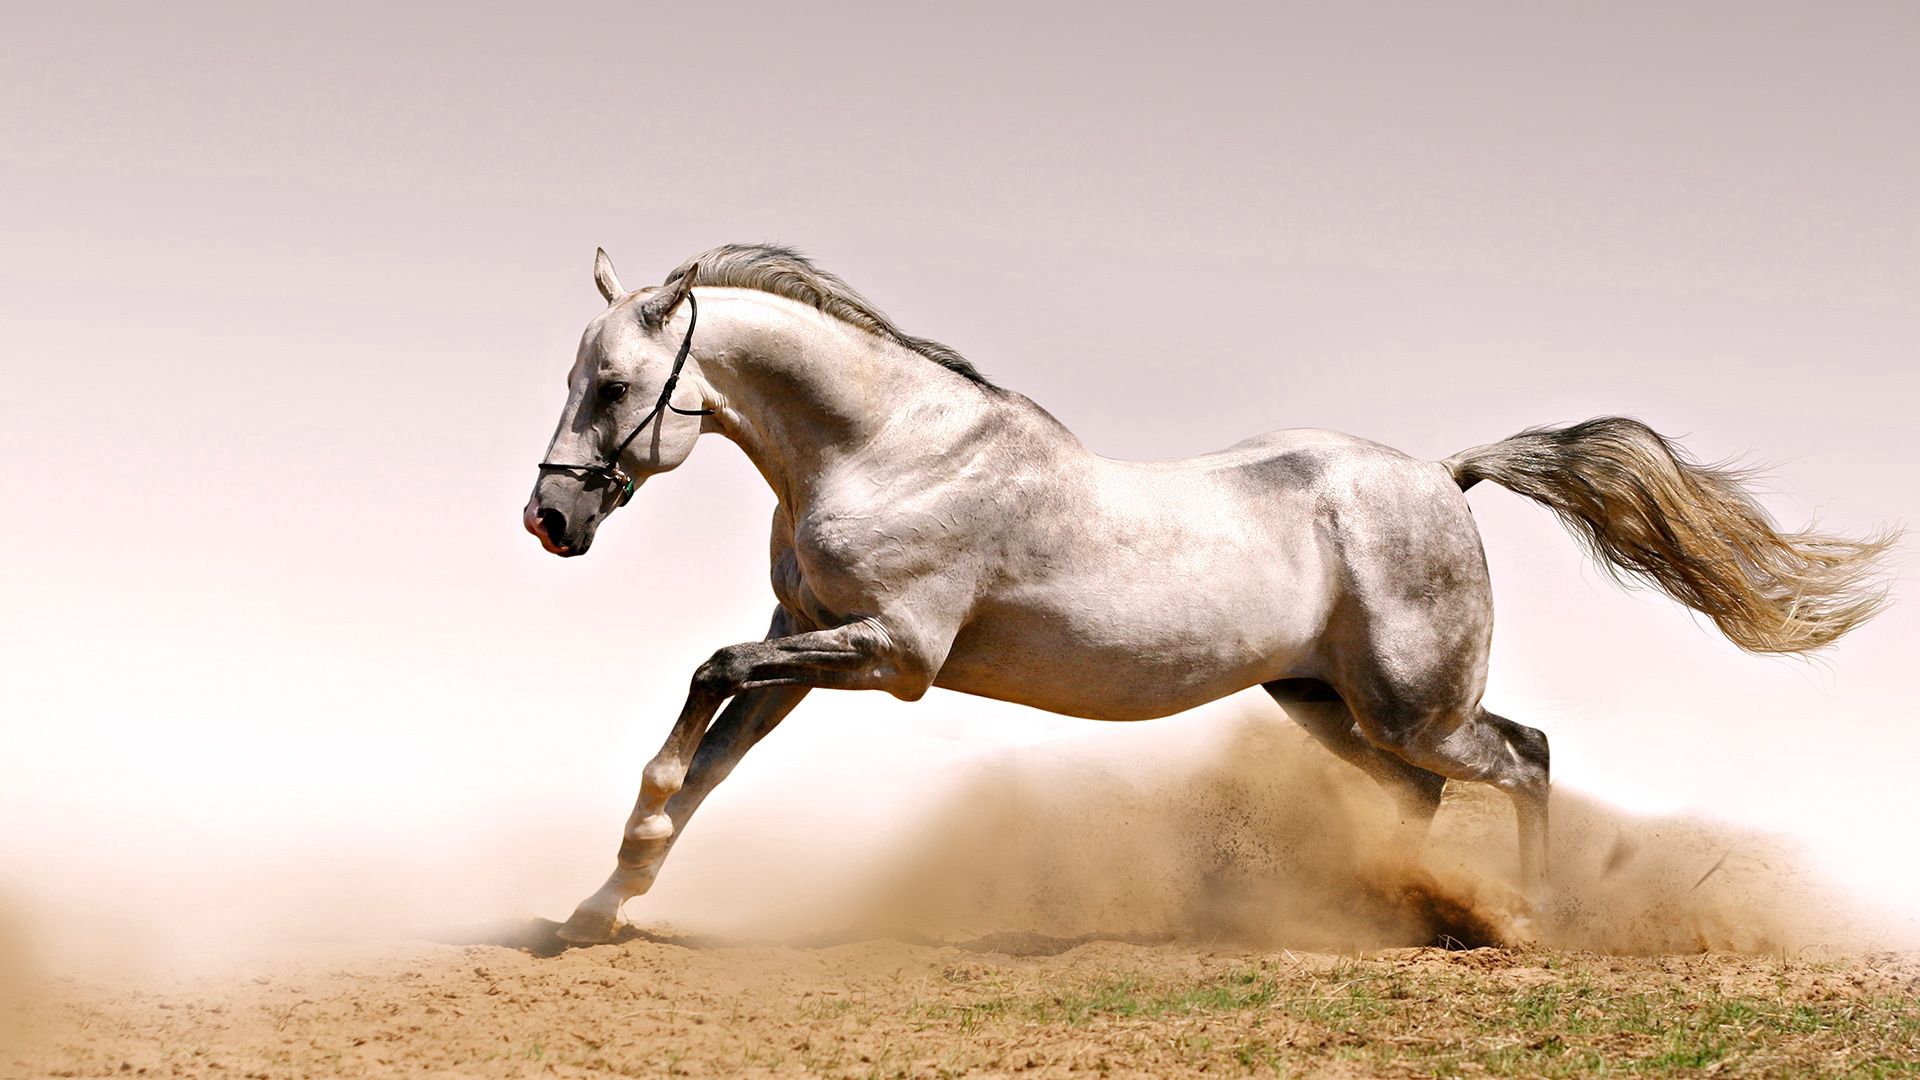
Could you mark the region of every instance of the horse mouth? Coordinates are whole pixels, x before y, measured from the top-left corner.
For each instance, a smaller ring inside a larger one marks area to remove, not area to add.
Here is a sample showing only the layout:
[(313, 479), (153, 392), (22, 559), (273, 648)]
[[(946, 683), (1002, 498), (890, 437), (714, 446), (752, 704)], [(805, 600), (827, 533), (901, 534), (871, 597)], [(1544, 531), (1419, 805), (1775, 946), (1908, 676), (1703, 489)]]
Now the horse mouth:
[(571, 544), (555, 540), (544, 534), (536, 533), (544, 550), (551, 554), (565, 558), (570, 558), (585, 554), (591, 545), (591, 536)]

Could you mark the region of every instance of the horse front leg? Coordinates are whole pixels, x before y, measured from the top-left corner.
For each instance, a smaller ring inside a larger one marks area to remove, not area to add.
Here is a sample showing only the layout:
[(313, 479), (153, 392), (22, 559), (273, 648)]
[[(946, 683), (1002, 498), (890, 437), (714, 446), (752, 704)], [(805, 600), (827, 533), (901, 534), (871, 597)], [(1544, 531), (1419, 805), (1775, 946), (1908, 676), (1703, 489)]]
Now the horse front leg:
[[(625, 901), (649, 889), (680, 827), (751, 746), (773, 728), (813, 687), (856, 688), (879, 687), (896, 665), (888, 663), (891, 641), (877, 625), (865, 620), (830, 630), (780, 636), (721, 649), (696, 671), (685, 706), (661, 749), (643, 770), (641, 789), (625, 829), (615, 869), (600, 889), (583, 901), (559, 932), (563, 939), (578, 943), (605, 941), (612, 936)], [(708, 721), (728, 697), (735, 700), (709, 732)], [(772, 634), (788, 627), (784, 613), (776, 615)]]
[(745, 691), (733, 699), (705, 734), (678, 789), (665, 801), (661, 813), (671, 827), (651, 830), (636, 829), (647, 819), (650, 795), (645, 787), (621, 842), (615, 869), (598, 891), (582, 902), (558, 932), (562, 939), (576, 943), (602, 942), (612, 937), (624, 902), (650, 889), (670, 849), (692, 814), (756, 743), (767, 734), (800, 702), (810, 688), (802, 686), (781, 686)]

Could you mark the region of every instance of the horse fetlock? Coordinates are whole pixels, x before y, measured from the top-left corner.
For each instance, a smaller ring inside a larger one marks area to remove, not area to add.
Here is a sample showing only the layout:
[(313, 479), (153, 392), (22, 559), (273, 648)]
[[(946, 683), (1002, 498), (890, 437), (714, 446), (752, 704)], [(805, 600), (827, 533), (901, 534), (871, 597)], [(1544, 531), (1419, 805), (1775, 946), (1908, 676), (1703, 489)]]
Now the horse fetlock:
[(653, 845), (669, 839), (675, 833), (675, 826), (670, 817), (662, 811), (641, 816), (629, 823), (624, 835), (623, 856), (628, 844), (637, 845)]
[(643, 772), (640, 794), (628, 825), (628, 835), (634, 837), (663, 836), (672, 834), (672, 826), (664, 812), (667, 803), (682, 788), (687, 768), (676, 759), (655, 760)]

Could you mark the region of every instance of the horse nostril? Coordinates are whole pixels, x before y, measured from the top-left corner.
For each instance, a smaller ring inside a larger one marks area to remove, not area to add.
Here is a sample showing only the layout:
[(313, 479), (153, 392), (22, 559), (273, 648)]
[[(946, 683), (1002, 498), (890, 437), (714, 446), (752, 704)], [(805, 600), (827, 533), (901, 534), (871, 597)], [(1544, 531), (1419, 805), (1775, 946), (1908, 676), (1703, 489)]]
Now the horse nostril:
[(551, 508), (541, 508), (536, 515), (539, 528), (544, 537), (553, 543), (558, 544), (562, 542), (566, 523), (564, 515), (558, 510)]

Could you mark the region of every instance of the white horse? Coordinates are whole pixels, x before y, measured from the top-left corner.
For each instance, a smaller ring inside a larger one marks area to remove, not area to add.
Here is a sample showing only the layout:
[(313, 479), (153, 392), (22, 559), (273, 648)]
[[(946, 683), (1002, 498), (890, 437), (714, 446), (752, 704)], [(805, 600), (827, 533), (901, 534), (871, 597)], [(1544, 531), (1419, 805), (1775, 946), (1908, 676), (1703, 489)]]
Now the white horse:
[(525, 514), (525, 526), (555, 555), (585, 554), (599, 525), (646, 477), (679, 466), (708, 431), (738, 443), (776, 494), (770, 569), (777, 604), (766, 640), (723, 647), (695, 671), (687, 701), (663, 747), (646, 767), (611, 877), (571, 915), (562, 936), (585, 943), (610, 937), (626, 900), (649, 889), (678, 830), (742, 756), (814, 688), (883, 690), (910, 701), (936, 686), (1102, 721), (1163, 717), (1259, 684), (1324, 743), (1386, 785), (1411, 821), (1430, 820), (1446, 779), (1490, 782), (1511, 795), (1517, 810), (1523, 879), (1531, 889), (1545, 880), (1549, 767), (1546, 735), (1482, 708), (1492, 618), (1488, 573), (1464, 490), (1485, 478), (1541, 501), (1559, 513), (1609, 569), (1641, 577), (1709, 616), (1735, 643), (1754, 651), (1801, 652), (1829, 643), (1871, 615), (1885, 597), (1871, 577), (1889, 535), (1863, 540), (1776, 531), (1730, 471), (1695, 465), (1641, 422), (1615, 417), (1532, 431), (1431, 463), (1352, 436), (1317, 430), (1277, 431), (1192, 460), (1135, 463), (1097, 456), (1030, 399), (992, 385), (951, 348), (904, 334), (848, 285), (787, 248), (727, 245), (686, 262), (659, 287), (625, 292), (600, 251), (594, 277), (609, 306), (587, 326), (568, 380), (568, 399)]

